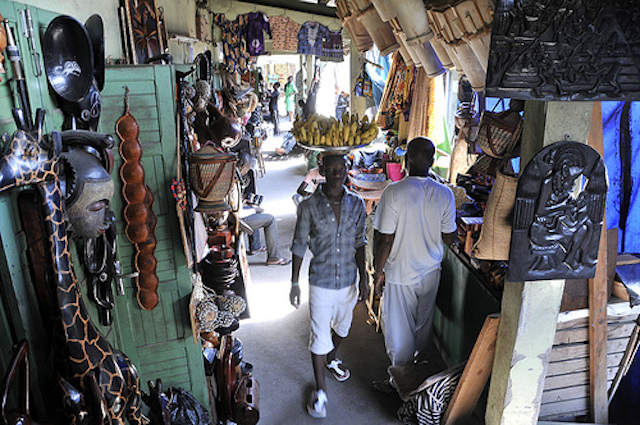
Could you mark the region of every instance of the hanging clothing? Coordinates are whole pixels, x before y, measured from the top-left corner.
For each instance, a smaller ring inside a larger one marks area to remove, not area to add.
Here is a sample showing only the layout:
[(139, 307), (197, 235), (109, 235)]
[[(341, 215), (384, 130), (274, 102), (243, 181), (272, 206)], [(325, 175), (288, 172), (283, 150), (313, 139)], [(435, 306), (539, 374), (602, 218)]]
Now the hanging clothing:
[(323, 43), (329, 32), (327, 27), (315, 21), (307, 21), (302, 26), (298, 34), (298, 42), (297, 53), (301, 54), (305, 54), (318, 56), (322, 56)]
[(292, 20), (288, 17), (283, 15), (269, 17), (271, 32), (271, 37), (274, 51), (287, 51), (296, 52), (298, 47), (298, 34), (301, 28), (301, 25)]
[(329, 30), (325, 39), (323, 43), (322, 49), (321, 60), (330, 61), (340, 62), (344, 61), (344, 53), (342, 37), (342, 29), (336, 31)]
[(396, 115), (402, 111), (403, 105), (407, 72), (408, 67), (405, 64), (399, 52), (394, 52), (392, 65), (388, 77), (379, 107), (377, 123), (381, 128), (386, 129), (393, 124)]
[(229, 21), (224, 14), (213, 14), (213, 23), (222, 29), (222, 37), (223, 51), (225, 59), (225, 63), (231, 73), (243, 73), (248, 71), (248, 65), (250, 57), (243, 34), (243, 30), (247, 21), (247, 15), (238, 15), (234, 21)]
[(268, 17), (264, 13), (258, 12), (251, 12), (247, 14), (247, 21), (243, 31), (246, 41), (248, 52), (250, 56), (258, 56), (266, 53), (265, 49), (264, 36), (265, 31), (271, 38), (272, 36), (270, 22)]

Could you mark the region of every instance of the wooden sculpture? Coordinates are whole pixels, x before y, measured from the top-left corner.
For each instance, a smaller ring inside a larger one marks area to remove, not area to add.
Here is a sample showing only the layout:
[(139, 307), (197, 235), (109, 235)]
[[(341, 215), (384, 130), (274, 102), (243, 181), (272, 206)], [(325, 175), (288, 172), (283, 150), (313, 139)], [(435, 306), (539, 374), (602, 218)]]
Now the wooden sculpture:
[(157, 242), (154, 232), (157, 220), (152, 208), (154, 198), (149, 188), (144, 184), (145, 172), (141, 163), (142, 147), (138, 139), (139, 133), (139, 125), (129, 110), (129, 89), (125, 86), (125, 113), (118, 121), (116, 125), (116, 131), (121, 140), (120, 153), (124, 160), (120, 173), (123, 183), (123, 193), (126, 203), (124, 214), (126, 225), (125, 232), (128, 238), (136, 247), (135, 265), (139, 274), (136, 279), (138, 291), (137, 296), (140, 306), (147, 310), (153, 309), (158, 303), (157, 287), (159, 282), (156, 273), (157, 262), (154, 253)]
[[(103, 406), (110, 424), (125, 424), (125, 417), (133, 424), (145, 423), (140, 410), (140, 397), (139, 378), (131, 362), (124, 354), (115, 352), (108, 341), (95, 327), (83, 302), (72, 262), (62, 209), (63, 202), (59, 176), (59, 156), (62, 149), (62, 140), (58, 132), (52, 133), (49, 144), (40, 134), (18, 130), (14, 134), (4, 156), (0, 160), (0, 191), (32, 184), (36, 184), (41, 195), (46, 238), (48, 242), (50, 266), (53, 272), (50, 290), (57, 307), (54, 311), (54, 354), (56, 369), (59, 375), (61, 388), (68, 393), (74, 389), (84, 396), (92, 405)], [(76, 415), (71, 415), (65, 422), (76, 424), (88, 413), (80, 410)], [(92, 392), (91, 387), (99, 389), (99, 394)]]
[(511, 282), (556, 279), (585, 279), (594, 277), (607, 188), (603, 158), (592, 147), (576, 142), (557, 142), (543, 149), (528, 163), (519, 180), (516, 196), (511, 243), (508, 278)]
[(637, 18), (640, 14), (640, 3), (628, 0), (605, 2), (590, 0), (568, 2), (561, 0), (538, 0), (522, 1), (500, 0), (496, 2), (486, 82), (486, 96), (541, 100), (620, 100), (631, 101), (640, 99), (640, 70), (636, 45), (640, 42), (640, 34), (637, 30)]

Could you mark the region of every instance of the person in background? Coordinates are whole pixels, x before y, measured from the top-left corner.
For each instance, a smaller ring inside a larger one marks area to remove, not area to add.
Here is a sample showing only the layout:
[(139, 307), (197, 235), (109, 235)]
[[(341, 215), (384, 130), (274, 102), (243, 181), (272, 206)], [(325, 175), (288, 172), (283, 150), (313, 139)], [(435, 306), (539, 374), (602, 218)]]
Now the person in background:
[(289, 76), (286, 83), (284, 87), (285, 101), (285, 107), (291, 123), (293, 123), (295, 115), (295, 107), (296, 109), (295, 100), (295, 94), (297, 93), (297, 89), (293, 81), (293, 76)]
[(344, 112), (348, 111), (349, 107), (349, 94), (343, 91), (340, 91), (337, 98), (336, 103), (336, 108), (335, 115), (337, 120), (341, 120)]
[(279, 121), (278, 100), (280, 93), (279, 89), (280, 87), (280, 82), (275, 82), (272, 90), (269, 94), (269, 104), (270, 119), (274, 126), (274, 135), (279, 135), (280, 131), (279, 130)]
[[(386, 351), (393, 366), (415, 363), (425, 360), (428, 342), (431, 332), (436, 296), (440, 280), (441, 268), (445, 245), (454, 244), (457, 229), (455, 219), (456, 209), (454, 195), (450, 189), (429, 176), (429, 171), (434, 161), (435, 147), (430, 139), (418, 137), (411, 140), (407, 146), (406, 159), (408, 177), (385, 188), (378, 203), (373, 221), (375, 232), (375, 268), (374, 281), (376, 294), (381, 295), (384, 283), (384, 295), (382, 309), (382, 322)], [(372, 382), (375, 389), (385, 392), (395, 391), (389, 378)]]
[[(309, 308), (311, 323), (309, 346), (317, 389), (312, 392), (307, 408), (309, 415), (318, 418), (326, 418), (328, 401), (324, 372), (325, 366), (339, 382), (350, 378), (350, 372), (335, 355), (342, 340), (348, 335), (356, 303), (366, 300), (368, 293), (367, 275), (365, 271), (365, 229), (366, 213), (363, 199), (348, 190), (344, 185), (347, 174), (345, 158), (340, 155), (325, 155), (320, 167), (320, 172), (327, 181), (307, 199), (301, 202), (298, 208), (292, 248), (293, 258), (290, 297), (290, 303), (298, 309), (300, 302), (300, 290), (298, 283), (301, 266), (305, 252), (309, 246), (313, 255), (309, 268)], [(359, 281), (359, 290), (355, 285)]]
[[(291, 260), (281, 257), (279, 250), (279, 237), (276, 219), (273, 215), (265, 213), (259, 205), (260, 202), (256, 202), (255, 183), (254, 173), (251, 167), (253, 160), (247, 151), (240, 151), (238, 155), (237, 167), (242, 177), (242, 184), (243, 206), (239, 213), (241, 222), (241, 226), (249, 236), (249, 248), (248, 255), (253, 255), (266, 250), (267, 254), (266, 265), (285, 265), (290, 264)], [(265, 235), (266, 247), (262, 246), (259, 231), (262, 227)]]
[[(300, 204), (300, 202), (313, 194), (317, 188), (319, 184), (324, 183), (326, 180), (324, 176), (319, 172), (319, 167), (316, 167), (309, 170), (305, 176), (304, 180), (300, 184), (292, 198), (296, 206)], [(322, 157), (320, 154), (317, 158), (318, 165), (322, 162)]]

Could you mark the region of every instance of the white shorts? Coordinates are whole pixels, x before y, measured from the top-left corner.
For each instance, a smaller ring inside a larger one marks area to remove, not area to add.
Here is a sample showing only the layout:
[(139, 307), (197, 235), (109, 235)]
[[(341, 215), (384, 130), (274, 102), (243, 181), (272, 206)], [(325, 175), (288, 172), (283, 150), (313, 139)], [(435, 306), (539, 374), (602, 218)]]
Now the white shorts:
[(317, 355), (323, 355), (327, 354), (333, 350), (332, 334), (331, 329), (339, 336), (343, 338), (348, 335), (352, 321), (354, 308), (357, 302), (357, 292), (356, 285), (352, 285), (348, 287), (337, 290), (324, 288), (313, 285), (309, 285), (309, 304), (311, 324), (309, 347), (311, 353)]

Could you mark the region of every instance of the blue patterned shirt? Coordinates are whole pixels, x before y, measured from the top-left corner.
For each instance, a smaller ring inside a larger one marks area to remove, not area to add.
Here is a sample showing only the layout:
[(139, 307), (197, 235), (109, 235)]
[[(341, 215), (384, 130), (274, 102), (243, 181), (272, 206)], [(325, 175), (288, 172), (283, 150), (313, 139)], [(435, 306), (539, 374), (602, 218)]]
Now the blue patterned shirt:
[(356, 250), (367, 244), (365, 233), (366, 213), (363, 199), (351, 192), (345, 187), (345, 193), (341, 202), (340, 223), (337, 222), (329, 201), (320, 187), (316, 190), (312, 196), (299, 204), (297, 212), (297, 219), (291, 251), (295, 255), (302, 258), (308, 246), (313, 255), (309, 268), (309, 284), (330, 289), (341, 289), (356, 283), (358, 275), (358, 270), (355, 259)]

